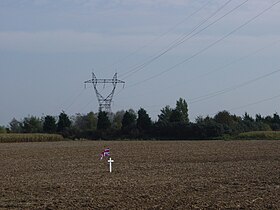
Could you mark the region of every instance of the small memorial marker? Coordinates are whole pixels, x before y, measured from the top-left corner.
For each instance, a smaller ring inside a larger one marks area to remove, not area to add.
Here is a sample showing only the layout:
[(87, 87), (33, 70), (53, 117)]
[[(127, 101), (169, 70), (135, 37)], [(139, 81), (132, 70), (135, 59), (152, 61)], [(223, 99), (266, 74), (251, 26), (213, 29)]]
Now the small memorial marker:
[(111, 174), (112, 171), (112, 163), (115, 161), (111, 159), (111, 156), (108, 161), (109, 165), (109, 170)]

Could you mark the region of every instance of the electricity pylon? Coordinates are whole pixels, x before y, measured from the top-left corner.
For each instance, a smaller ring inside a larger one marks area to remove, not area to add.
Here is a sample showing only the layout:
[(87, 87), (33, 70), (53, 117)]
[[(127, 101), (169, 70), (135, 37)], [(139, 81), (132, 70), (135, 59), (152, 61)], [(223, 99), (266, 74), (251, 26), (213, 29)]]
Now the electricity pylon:
[[(98, 100), (99, 106), (99, 111), (111, 112), (111, 104), (116, 87), (117, 84), (120, 83), (124, 84), (126, 82), (117, 79), (117, 74), (116, 72), (112, 79), (97, 79), (94, 73), (92, 73), (92, 79), (85, 81), (85, 85), (88, 83), (92, 83)], [(111, 83), (113, 86), (113, 88), (110, 94), (106, 97), (102, 96), (99, 92), (97, 88), (97, 84), (98, 84), (101, 83), (105, 85), (107, 83)]]

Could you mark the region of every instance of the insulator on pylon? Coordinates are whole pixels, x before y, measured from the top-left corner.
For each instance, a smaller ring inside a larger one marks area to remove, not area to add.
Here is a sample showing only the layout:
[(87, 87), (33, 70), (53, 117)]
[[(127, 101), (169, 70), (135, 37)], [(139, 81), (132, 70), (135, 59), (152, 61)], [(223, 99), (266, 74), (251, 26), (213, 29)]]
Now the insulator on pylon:
[[(123, 83), (123, 89), (124, 87), (125, 82), (117, 79), (117, 73), (114, 74), (113, 79), (97, 79), (94, 73), (92, 71), (92, 79), (84, 82), (86, 88), (86, 84), (88, 83), (92, 83), (94, 87), (95, 92), (99, 103), (99, 111), (102, 111), (111, 112), (111, 105), (113, 97), (116, 87), (117, 83)], [(107, 83), (111, 83), (113, 86), (113, 88), (110, 94), (105, 97), (101, 95), (97, 88), (97, 84), (99, 83), (103, 83), (103, 89), (105, 88), (105, 84)]]

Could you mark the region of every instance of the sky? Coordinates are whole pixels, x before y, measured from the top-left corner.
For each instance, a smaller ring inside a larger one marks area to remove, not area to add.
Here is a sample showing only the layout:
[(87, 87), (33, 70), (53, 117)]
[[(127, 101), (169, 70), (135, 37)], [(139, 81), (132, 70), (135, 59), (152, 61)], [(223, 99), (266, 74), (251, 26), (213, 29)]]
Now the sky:
[[(220, 111), (227, 110), (231, 113), (241, 116), (246, 112), (253, 116), (257, 114), (268, 115), (279, 112), (280, 92), (279, 80), (280, 76), (280, 64), (279, 60), (280, 50), (280, 2), (275, 0), (160, 0), (13, 0), (0, 0), (0, 125), (7, 126), (13, 118), (20, 120), (29, 116), (43, 117), (47, 115), (57, 116), (63, 111), (71, 116), (77, 113), (85, 114), (91, 111), (98, 112), (98, 102), (92, 85), (84, 86), (84, 81), (91, 79), (92, 72), (100, 79), (110, 79), (117, 73), (118, 79), (124, 81), (125, 85), (117, 84), (112, 104), (112, 111), (144, 108), (154, 121), (165, 106), (175, 107), (176, 102), (180, 97), (187, 101), (189, 109), (189, 116), (192, 122), (199, 116), (213, 116)], [(98, 84), (98, 91), (105, 97), (112, 91), (112, 84)]]

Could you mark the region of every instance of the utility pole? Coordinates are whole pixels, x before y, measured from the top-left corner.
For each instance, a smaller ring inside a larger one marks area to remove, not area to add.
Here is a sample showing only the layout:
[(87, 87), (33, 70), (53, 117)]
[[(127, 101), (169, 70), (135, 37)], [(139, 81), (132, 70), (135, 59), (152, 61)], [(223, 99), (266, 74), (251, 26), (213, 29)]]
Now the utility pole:
[[(113, 79), (97, 79), (94, 73), (92, 73), (92, 79), (88, 80), (84, 82), (85, 86), (87, 83), (92, 83), (98, 100), (99, 106), (99, 111), (104, 111), (110, 113), (111, 111), (111, 104), (116, 87), (117, 84), (120, 83), (124, 84), (126, 82), (117, 79), (117, 73), (114, 74)], [(104, 84), (111, 83), (113, 86), (113, 88), (110, 94), (106, 97), (102, 96), (98, 90), (97, 88), (97, 84), (101, 84), (99, 83), (106, 85)]]

